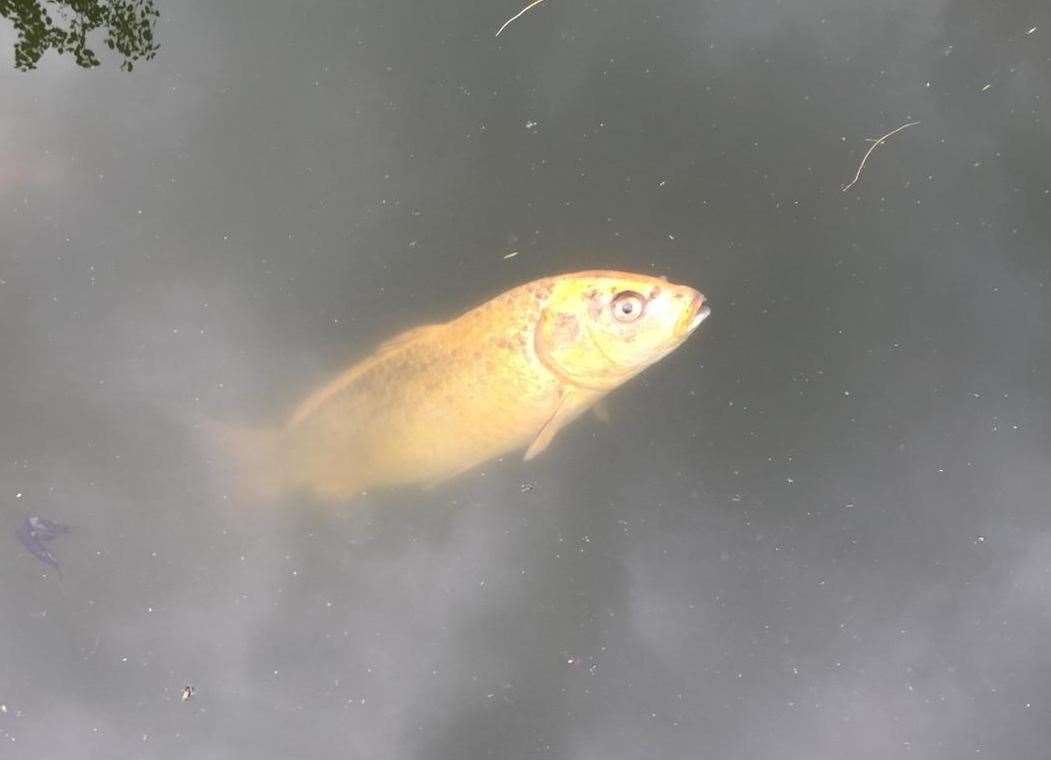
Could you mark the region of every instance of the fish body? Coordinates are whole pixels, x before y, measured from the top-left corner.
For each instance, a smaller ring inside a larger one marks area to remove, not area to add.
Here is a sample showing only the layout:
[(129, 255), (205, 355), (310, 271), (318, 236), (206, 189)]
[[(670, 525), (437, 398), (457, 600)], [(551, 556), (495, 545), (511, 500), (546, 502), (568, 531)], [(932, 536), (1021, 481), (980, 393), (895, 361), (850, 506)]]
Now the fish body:
[(437, 483), (510, 451), (526, 449), (527, 460), (542, 451), (562, 428), (600, 401), (602, 397), (679, 346), (709, 313), (703, 296), (693, 289), (650, 276), (608, 271), (592, 271), (549, 277), (514, 288), (448, 322), (418, 327), (394, 338), (302, 401), (285, 427), (275, 431), (242, 431), (232, 436), (272, 492), (305, 487), (324, 500), (346, 500), (368, 489), (394, 485)]

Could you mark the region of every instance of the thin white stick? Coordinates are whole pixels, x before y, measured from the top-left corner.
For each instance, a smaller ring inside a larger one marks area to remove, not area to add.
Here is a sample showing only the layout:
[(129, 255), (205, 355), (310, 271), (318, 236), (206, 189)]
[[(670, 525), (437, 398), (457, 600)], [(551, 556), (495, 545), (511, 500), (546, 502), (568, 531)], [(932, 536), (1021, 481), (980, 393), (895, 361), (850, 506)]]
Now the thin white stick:
[(859, 180), (865, 164), (875, 148), (892, 136), (909, 127), (921, 123), (917, 121), (912, 121), (904, 124), (875, 140), (863, 157), (860, 163), (855, 176), (851, 182), (842, 188), (843, 193), (848, 190)]
[(520, 11), (505, 22), (496, 33), (495, 36), (498, 37), (504, 30), (510, 24), (532, 8), (544, 1), (545, 0), (535, 0), (526, 6)]

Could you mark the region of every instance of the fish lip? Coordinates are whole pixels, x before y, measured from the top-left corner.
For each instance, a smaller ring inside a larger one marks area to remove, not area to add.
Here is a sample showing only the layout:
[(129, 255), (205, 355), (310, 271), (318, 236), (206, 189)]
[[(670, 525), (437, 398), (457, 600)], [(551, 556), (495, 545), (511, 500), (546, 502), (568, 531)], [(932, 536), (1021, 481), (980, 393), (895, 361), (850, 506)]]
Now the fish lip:
[(711, 308), (707, 305), (705, 296), (699, 292), (695, 292), (687, 313), (692, 315), (687, 324), (684, 333), (687, 335), (691, 333), (711, 314)]
[(710, 315), (711, 311), (710, 307), (707, 305), (702, 305), (697, 311), (690, 324), (690, 329), (691, 331), (695, 329)]

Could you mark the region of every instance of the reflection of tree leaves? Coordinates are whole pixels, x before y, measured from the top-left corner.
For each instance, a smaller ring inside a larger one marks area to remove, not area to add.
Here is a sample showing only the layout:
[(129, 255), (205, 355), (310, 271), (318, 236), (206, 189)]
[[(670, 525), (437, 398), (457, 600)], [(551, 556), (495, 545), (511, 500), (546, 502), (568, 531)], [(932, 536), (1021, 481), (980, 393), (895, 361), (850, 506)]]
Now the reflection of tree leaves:
[(24, 71), (34, 69), (46, 51), (53, 48), (58, 54), (72, 53), (78, 65), (88, 68), (100, 65), (100, 61), (87, 43), (87, 36), (96, 29), (105, 28), (107, 35), (104, 41), (107, 47), (123, 56), (120, 68), (130, 72), (138, 59), (151, 60), (159, 48), (154, 42), (154, 28), (159, 15), (151, 0), (42, 0), (0, 0), (0, 15), (11, 20), (18, 35), (15, 47), (15, 68)]

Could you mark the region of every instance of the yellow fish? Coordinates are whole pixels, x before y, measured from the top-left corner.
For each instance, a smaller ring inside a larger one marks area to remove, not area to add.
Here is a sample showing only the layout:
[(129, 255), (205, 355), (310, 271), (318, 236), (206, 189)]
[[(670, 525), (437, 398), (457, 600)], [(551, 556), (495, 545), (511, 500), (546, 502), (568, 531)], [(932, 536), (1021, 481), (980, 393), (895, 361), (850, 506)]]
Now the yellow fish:
[(613, 271), (587, 271), (544, 278), (516, 287), (448, 322), (417, 327), (390, 340), (302, 401), (285, 427), (274, 430), (228, 430), (223, 436), (239, 461), (242, 477), (250, 477), (249, 491), (256, 497), (305, 488), (324, 501), (346, 501), (366, 490), (395, 485), (437, 483), (508, 452), (526, 447), (526, 461), (544, 450), (561, 429), (591, 407), (602, 416), (601, 398), (678, 347), (710, 313), (704, 296), (692, 288), (645, 275)]

